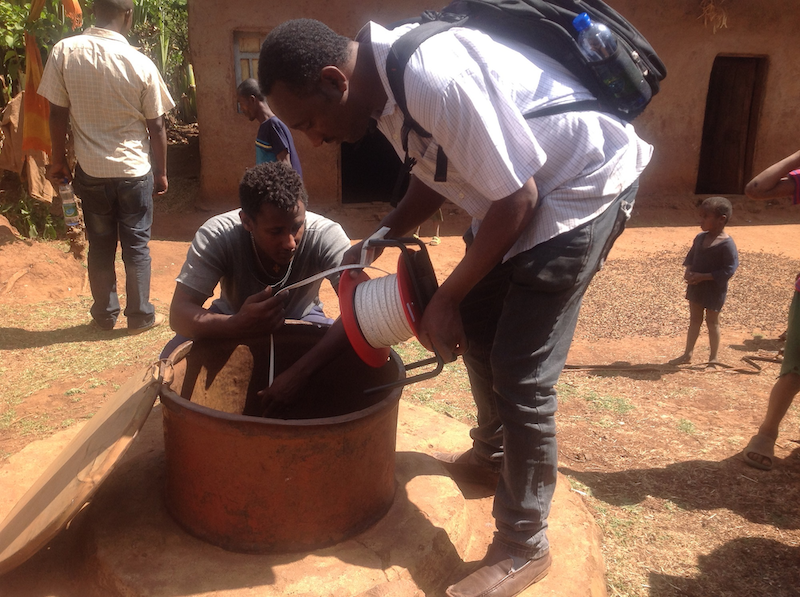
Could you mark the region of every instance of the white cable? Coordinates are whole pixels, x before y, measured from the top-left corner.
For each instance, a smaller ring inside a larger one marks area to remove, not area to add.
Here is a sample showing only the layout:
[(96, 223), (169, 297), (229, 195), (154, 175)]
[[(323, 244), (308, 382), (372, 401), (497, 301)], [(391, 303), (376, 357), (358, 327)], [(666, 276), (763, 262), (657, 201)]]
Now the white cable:
[(271, 333), (270, 338), (270, 359), (269, 372), (268, 387), (272, 386), (274, 379), (274, 372), (275, 354), (274, 341), (274, 337)]
[(389, 272), (371, 265), (355, 264), (351, 264), (347, 265), (343, 265), (324, 271), (305, 279), (294, 283), (280, 290), (280, 292), (286, 292), (303, 286), (325, 277), (329, 276), (335, 273), (353, 269), (372, 269), (388, 275)]

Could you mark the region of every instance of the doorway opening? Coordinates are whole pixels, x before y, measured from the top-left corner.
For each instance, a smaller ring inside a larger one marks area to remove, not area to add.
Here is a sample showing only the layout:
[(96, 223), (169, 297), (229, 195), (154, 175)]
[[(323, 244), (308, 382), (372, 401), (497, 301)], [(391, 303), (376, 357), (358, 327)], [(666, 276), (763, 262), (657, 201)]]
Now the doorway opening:
[(341, 143), (342, 200), (344, 204), (371, 202), (391, 202), (393, 192), (402, 164), (394, 149), (387, 139), (377, 130), (371, 129), (362, 139), (355, 143)]
[(717, 56), (712, 67), (707, 98), (700, 156), (699, 169), (695, 193), (700, 194), (742, 194), (746, 184), (752, 177), (753, 154), (757, 135), (758, 118), (763, 100), (767, 67), (767, 57), (747, 57)]

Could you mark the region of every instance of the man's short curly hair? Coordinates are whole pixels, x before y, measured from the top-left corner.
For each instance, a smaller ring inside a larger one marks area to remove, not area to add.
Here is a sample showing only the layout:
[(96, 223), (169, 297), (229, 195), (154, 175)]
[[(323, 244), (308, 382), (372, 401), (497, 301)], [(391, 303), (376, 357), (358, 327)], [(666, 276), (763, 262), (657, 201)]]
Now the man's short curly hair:
[(295, 19), (283, 23), (275, 28), (268, 34), (261, 47), (258, 66), (258, 78), (261, 91), (268, 96), (275, 82), (282, 81), (297, 93), (307, 93), (314, 89), (319, 81), (321, 70), (327, 66), (342, 66), (347, 60), (349, 53), (349, 39), (336, 33), (323, 23), (312, 19)]
[(287, 213), (291, 213), (300, 201), (307, 206), (308, 202), (308, 196), (301, 179), (298, 173), (284, 162), (265, 162), (247, 170), (241, 180), (239, 187), (240, 204), (244, 213), (252, 219), (256, 219), (263, 205), (268, 204), (273, 205)]
[(728, 222), (730, 221), (732, 214), (732, 205), (727, 198), (719, 196), (705, 198), (698, 206), (701, 210), (707, 213), (713, 213), (716, 217), (725, 216)]
[(132, 0), (95, 0), (93, 6), (96, 18), (105, 24), (114, 19), (119, 14), (135, 8)]
[(237, 88), (237, 95), (244, 98), (247, 98), (252, 95), (253, 96), (260, 101), (264, 101), (265, 98), (259, 87), (257, 80), (253, 78), (243, 80)]

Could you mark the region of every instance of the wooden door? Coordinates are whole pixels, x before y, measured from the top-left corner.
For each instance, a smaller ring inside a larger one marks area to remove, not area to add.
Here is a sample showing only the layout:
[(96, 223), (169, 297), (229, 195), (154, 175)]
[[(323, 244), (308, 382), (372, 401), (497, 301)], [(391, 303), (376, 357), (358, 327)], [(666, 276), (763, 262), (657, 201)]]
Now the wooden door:
[(392, 199), (394, 187), (401, 169), (402, 164), (391, 144), (376, 130), (371, 130), (359, 141), (354, 144), (341, 143), (342, 203), (373, 202), (388, 202)]
[(696, 190), (697, 194), (741, 194), (746, 184), (752, 176), (752, 161), (757, 129), (757, 120), (763, 94), (763, 85), (766, 68), (766, 59), (762, 57), (730, 57), (720, 56), (715, 59), (711, 74), (705, 112), (699, 168)]

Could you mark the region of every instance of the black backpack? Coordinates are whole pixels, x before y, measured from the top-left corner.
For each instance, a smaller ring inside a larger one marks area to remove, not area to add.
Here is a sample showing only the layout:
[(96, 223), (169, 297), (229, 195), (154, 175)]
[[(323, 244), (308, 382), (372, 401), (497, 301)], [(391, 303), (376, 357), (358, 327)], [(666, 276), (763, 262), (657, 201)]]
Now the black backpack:
[[(402, 141), (405, 152), (405, 174), (409, 173), (414, 161), (409, 158), (407, 140), (410, 129), (424, 137), (432, 136), (408, 114), (403, 77), (407, 62), (423, 41), (452, 27), (469, 27), (535, 48), (559, 62), (571, 72), (597, 99), (538, 110), (523, 116), (528, 118), (578, 110), (597, 110), (607, 112), (629, 121), (641, 113), (645, 106), (634, 112), (625, 112), (616, 107), (579, 48), (572, 20), (582, 12), (588, 13), (593, 21), (606, 25), (615, 35), (621, 50), (629, 53), (643, 74), (654, 96), (659, 91), (659, 82), (666, 77), (666, 68), (646, 39), (620, 14), (600, 0), (455, 0), (440, 12), (426, 11), (420, 16), (394, 25), (420, 22), (420, 26), (405, 34), (392, 45), (386, 65), (388, 79), (396, 101), (404, 116)], [(442, 183), (446, 178), (446, 158), (441, 148), (437, 157), (436, 180)], [(394, 195), (402, 194), (401, 184), (407, 184), (407, 176), (405, 181), (399, 180)]]

